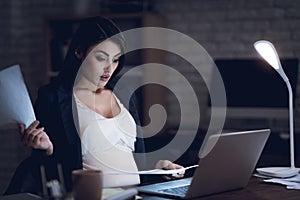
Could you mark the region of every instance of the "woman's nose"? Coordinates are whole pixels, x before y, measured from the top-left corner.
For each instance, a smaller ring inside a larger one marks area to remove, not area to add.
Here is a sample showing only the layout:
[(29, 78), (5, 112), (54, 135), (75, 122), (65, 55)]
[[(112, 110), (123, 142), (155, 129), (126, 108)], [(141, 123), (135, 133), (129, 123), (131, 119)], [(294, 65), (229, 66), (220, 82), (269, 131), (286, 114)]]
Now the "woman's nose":
[(106, 72), (110, 72), (112, 68), (112, 62), (108, 62), (105, 67), (104, 70)]

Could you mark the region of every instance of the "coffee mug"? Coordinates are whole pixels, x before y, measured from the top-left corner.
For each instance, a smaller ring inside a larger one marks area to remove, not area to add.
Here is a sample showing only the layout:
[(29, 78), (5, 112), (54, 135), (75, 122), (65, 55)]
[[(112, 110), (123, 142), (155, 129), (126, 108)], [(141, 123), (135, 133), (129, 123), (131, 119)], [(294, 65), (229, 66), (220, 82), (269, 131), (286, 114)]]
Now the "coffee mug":
[(103, 177), (103, 173), (99, 170), (84, 170), (78, 169), (80, 170), (74, 170), (72, 171), (73, 191), (73, 195), (75, 200), (100, 200), (102, 195)]

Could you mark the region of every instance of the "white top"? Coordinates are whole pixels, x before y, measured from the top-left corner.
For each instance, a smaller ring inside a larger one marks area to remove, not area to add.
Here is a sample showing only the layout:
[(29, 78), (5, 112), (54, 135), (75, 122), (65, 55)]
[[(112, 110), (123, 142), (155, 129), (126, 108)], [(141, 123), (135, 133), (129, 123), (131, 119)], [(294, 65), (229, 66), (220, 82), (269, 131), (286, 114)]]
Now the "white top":
[(134, 120), (130, 114), (116, 96), (114, 96), (120, 108), (120, 113), (112, 118), (107, 118), (92, 110), (83, 103), (74, 95), (78, 113), (79, 125), (82, 148), (83, 169), (101, 169), (104, 175), (103, 180), (103, 187), (116, 187), (132, 185), (141, 183), (138, 175), (114, 175), (108, 173), (112, 172), (127, 172), (138, 171), (133, 155), (134, 145), (136, 138), (136, 125)]

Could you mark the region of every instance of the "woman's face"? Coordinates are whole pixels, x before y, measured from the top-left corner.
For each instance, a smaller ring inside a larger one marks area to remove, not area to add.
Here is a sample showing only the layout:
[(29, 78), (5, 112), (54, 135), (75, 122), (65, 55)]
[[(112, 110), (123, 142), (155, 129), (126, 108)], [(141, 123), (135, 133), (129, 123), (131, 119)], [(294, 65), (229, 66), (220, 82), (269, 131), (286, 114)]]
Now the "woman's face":
[(92, 47), (88, 49), (87, 55), (84, 59), (83, 64), (82, 62), (81, 69), (82, 75), (85, 79), (98, 88), (104, 88), (104, 87), (107, 83), (116, 69), (119, 63), (119, 59), (121, 55), (121, 50), (119, 46), (113, 42), (109, 40), (105, 40), (99, 44)]

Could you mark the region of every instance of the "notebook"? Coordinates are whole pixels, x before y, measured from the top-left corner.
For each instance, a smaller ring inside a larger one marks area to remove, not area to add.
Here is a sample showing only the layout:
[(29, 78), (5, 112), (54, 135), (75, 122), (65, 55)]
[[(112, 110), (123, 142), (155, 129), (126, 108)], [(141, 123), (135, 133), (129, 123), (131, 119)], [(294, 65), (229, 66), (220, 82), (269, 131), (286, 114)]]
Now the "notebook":
[[(136, 187), (140, 193), (153, 194), (186, 199), (223, 192), (236, 189), (243, 188), (247, 185), (250, 178), (253, 172), (270, 133), (270, 129), (258, 130), (225, 133), (223, 133), (219, 136), (213, 135), (203, 144), (199, 154), (200, 156), (199, 165), (192, 178), (187, 178), (166, 182)], [(214, 146), (210, 151), (211, 144), (215, 144)], [(204, 153), (206, 156), (203, 157)]]

